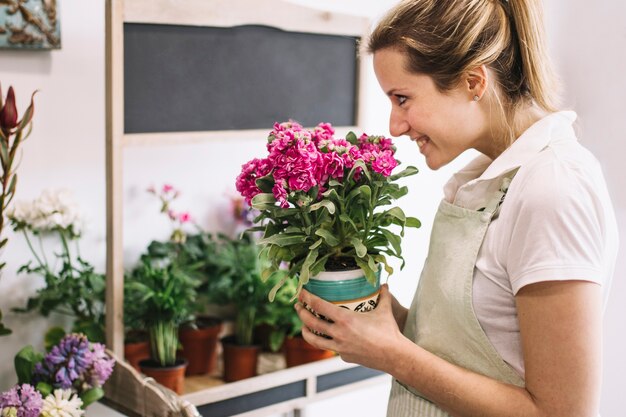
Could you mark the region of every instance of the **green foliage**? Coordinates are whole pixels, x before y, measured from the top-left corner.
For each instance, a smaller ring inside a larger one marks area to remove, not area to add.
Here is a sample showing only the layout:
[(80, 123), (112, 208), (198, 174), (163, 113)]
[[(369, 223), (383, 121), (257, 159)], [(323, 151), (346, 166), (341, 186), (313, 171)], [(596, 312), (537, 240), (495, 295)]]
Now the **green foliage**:
[(0, 309), (0, 336), (4, 336), (8, 335), (12, 333), (12, 331), (3, 324), (2, 319), (2, 312)]
[[(72, 332), (82, 333), (86, 334), (90, 341), (104, 343), (105, 339), (104, 325), (105, 321), (105, 287), (106, 279), (104, 275), (96, 272), (91, 264), (79, 256), (74, 256), (70, 249), (69, 240), (78, 238), (71, 230), (57, 229), (51, 233), (57, 236), (61, 244), (61, 252), (55, 255), (61, 266), (57, 269), (51, 266), (44, 253), (39, 254), (34, 250), (28, 230), (24, 228), (17, 228), (22, 231), (35, 257), (35, 261), (30, 261), (18, 269), (18, 273), (36, 274), (44, 278), (45, 286), (37, 291), (36, 295), (29, 298), (24, 308), (15, 308), (14, 311), (21, 313), (35, 311), (46, 317), (54, 312), (74, 317)], [(41, 234), (32, 232), (32, 236), (41, 240)]]
[(31, 380), (35, 365), (43, 360), (44, 355), (34, 350), (34, 348), (30, 345), (21, 349), (15, 357), (14, 362), (16, 372), (18, 379), (18, 384), (31, 383)]
[[(287, 336), (294, 336), (300, 333), (302, 324), (294, 308), (294, 300), (296, 293), (297, 285), (295, 280), (286, 280), (279, 291), (275, 295), (274, 299), (272, 303), (264, 303), (259, 314), (258, 321), (259, 324), (267, 324), (273, 329), (270, 334), (270, 349), (275, 352), (279, 350)], [(277, 286), (279, 278), (276, 274), (270, 282), (270, 286)]]
[[(378, 264), (383, 264), (388, 274), (394, 273), (387, 261), (387, 256), (398, 258), (404, 263), (400, 243), (406, 227), (420, 228), (420, 221), (413, 217), (407, 217), (400, 207), (386, 208), (394, 201), (408, 193), (407, 187), (395, 183), (398, 179), (414, 175), (418, 172), (417, 168), (409, 167), (398, 173), (388, 177), (370, 170), (362, 161), (357, 161), (349, 173), (341, 182), (333, 180), (329, 181), (329, 189), (322, 193), (323, 199), (315, 204), (286, 208), (279, 207), (273, 194), (266, 188), (270, 178), (257, 179), (257, 186), (264, 191), (252, 198), (252, 207), (262, 212), (254, 222), (264, 224), (248, 230), (263, 232), (261, 258), (269, 263), (262, 271), (263, 279), (276, 278), (276, 274), (281, 274), (281, 265), (286, 262), (289, 266), (287, 275), (279, 279), (270, 295), (270, 300), (276, 294), (276, 290), (287, 283), (287, 277), (298, 277), (298, 291), (308, 282), (309, 278), (327, 269), (329, 262), (340, 261), (362, 269), (370, 282), (375, 283)], [(314, 186), (301, 201), (315, 201), (319, 190)], [(392, 226), (398, 230), (392, 231)]]
[(178, 326), (191, 318), (195, 309), (196, 289), (200, 283), (172, 263), (164, 265), (158, 265), (147, 257), (143, 257), (141, 262), (125, 279), (125, 294), (128, 301), (125, 306), (129, 308), (126, 313), (131, 315), (141, 327), (150, 330), (152, 357), (163, 365), (172, 365), (176, 358), (176, 349), (178, 345), (177, 332)]

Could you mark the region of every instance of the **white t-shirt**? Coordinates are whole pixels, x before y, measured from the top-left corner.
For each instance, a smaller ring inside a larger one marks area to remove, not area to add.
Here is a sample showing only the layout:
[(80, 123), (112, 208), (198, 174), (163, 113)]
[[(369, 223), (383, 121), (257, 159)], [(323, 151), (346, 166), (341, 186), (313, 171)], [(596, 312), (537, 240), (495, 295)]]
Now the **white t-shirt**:
[(495, 160), (481, 155), (452, 177), (444, 187), (445, 198), (456, 205), (475, 210), (485, 206), (489, 197), (499, 189), (502, 177), (512, 170), (519, 167), (497, 215), (489, 226), (475, 266), (473, 286), (473, 301), (475, 313), (488, 338), (502, 358), (524, 378), (524, 367), (517, 313), (514, 296), (525, 285), (544, 281), (567, 280), (582, 280), (596, 282), (603, 286), (605, 303), (613, 274), (618, 245), (617, 224), (601, 168), (594, 156), (578, 143), (572, 124), (576, 118), (575, 112), (559, 112), (550, 115), (535, 123)]

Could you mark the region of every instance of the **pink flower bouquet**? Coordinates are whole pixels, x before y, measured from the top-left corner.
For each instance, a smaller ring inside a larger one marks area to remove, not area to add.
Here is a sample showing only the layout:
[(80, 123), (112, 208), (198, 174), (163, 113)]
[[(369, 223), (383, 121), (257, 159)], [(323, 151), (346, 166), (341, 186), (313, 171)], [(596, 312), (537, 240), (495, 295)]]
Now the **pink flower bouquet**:
[[(268, 137), (268, 157), (247, 161), (236, 181), (236, 188), (250, 205), (261, 212), (254, 222), (260, 225), (247, 230), (263, 232), (261, 256), (268, 261), (263, 271), (263, 277), (277, 283), (270, 294), (270, 300), (289, 277), (298, 277), (298, 292), (308, 281), (310, 277), (326, 270), (361, 268), (370, 282), (374, 282), (380, 263), (390, 275), (393, 271), (387, 261), (387, 255), (403, 260), (400, 245), (406, 227), (420, 227), (419, 219), (407, 217), (400, 207), (389, 207), (393, 201), (407, 194), (407, 188), (398, 184), (397, 179), (417, 174), (417, 168), (410, 166), (397, 173), (391, 174), (400, 163), (395, 158), (395, 149), (391, 140), (382, 136), (355, 135), (352, 131), (344, 138), (336, 138), (334, 129), (327, 123), (321, 123), (311, 131), (294, 122), (275, 123)], [(399, 233), (392, 231), (392, 227), (399, 227)]]

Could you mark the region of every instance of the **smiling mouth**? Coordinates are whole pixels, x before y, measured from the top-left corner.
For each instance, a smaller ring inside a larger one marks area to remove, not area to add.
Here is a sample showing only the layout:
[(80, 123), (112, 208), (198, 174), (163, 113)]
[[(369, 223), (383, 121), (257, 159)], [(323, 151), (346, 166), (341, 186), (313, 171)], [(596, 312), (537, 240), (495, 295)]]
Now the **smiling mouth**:
[(425, 144), (429, 142), (430, 140), (427, 135), (423, 135), (421, 136), (416, 138), (412, 138), (413, 141), (416, 142), (420, 149), (421, 148), (425, 145)]

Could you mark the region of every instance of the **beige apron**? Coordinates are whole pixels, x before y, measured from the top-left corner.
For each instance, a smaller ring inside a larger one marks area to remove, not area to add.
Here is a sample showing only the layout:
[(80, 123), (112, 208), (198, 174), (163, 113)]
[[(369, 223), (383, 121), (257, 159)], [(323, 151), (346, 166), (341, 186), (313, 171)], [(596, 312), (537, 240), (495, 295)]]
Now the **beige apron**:
[[(415, 296), (408, 314), (404, 334), (421, 347), (454, 364), (501, 381), (523, 387), (525, 381), (502, 359), (488, 339), (474, 313), (472, 291), (474, 271), (477, 257), (488, 227), (503, 200), (515, 171), (504, 178), (499, 191), (489, 199), (485, 208), (477, 211), (467, 209), (442, 201), (435, 217), (428, 254)], [(417, 391), (394, 380), (392, 386), (387, 413), (387, 417), (444, 417), (449, 415), (426, 399)]]

